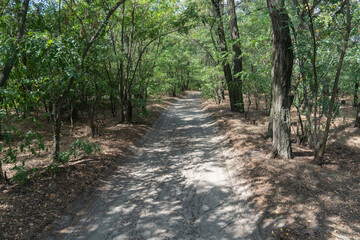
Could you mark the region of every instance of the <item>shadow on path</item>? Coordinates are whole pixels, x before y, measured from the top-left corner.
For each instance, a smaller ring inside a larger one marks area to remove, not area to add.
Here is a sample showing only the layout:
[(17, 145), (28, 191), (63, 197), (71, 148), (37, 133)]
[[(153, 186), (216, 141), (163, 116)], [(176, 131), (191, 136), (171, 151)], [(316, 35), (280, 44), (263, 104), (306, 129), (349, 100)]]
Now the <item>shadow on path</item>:
[(247, 202), (250, 191), (242, 181), (234, 180), (231, 176), (234, 169), (226, 163), (231, 160), (231, 155), (225, 145), (224, 138), (218, 135), (218, 130), (210, 116), (200, 109), (200, 93), (191, 92), (169, 107), (145, 136), (141, 147), (133, 150), (134, 155), (124, 167), (117, 174), (101, 195), (78, 222), (57, 232), (55, 239), (250, 239), (255, 236), (257, 217)]

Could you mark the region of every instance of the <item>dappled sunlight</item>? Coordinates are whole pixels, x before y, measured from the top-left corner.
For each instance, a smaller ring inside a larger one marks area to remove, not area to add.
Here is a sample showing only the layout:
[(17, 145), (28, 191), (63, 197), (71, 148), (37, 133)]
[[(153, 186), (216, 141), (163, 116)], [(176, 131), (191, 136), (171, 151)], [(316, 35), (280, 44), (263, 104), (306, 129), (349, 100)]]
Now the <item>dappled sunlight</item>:
[[(218, 121), (227, 137), (229, 144), (237, 151), (239, 167), (244, 169), (243, 173), (250, 185), (245, 184), (245, 189), (248, 185), (254, 193), (249, 198), (250, 203), (256, 205), (260, 209), (259, 218), (260, 231), (271, 239), (345, 239), (357, 239), (360, 232), (360, 228), (358, 219), (359, 213), (359, 180), (358, 176), (359, 146), (359, 129), (353, 127), (353, 116), (346, 119), (342, 117), (336, 118), (330, 132), (325, 165), (321, 166), (312, 163), (313, 151), (307, 147), (293, 144), (294, 158), (286, 160), (268, 158), (271, 151), (271, 141), (264, 138), (267, 131), (267, 117), (263, 116), (260, 111), (253, 108), (248, 115), (249, 120), (245, 120), (242, 113), (229, 113), (228, 108), (228, 98), (220, 105), (216, 105), (207, 101), (202, 104), (208, 109)], [(293, 119), (297, 119), (295, 113)]]
[(199, 93), (192, 93), (171, 106), (160, 118), (151, 131), (146, 134), (142, 146), (133, 149), (134, 156), (123, 169), (119, 170), (116, 176), (99, 198), (74, 228), (63, 229), (59, 231), (64, 239), (70, 239), (75, 236), (80, 239), (93, 238), (121, 239), (125, 238), (154, 239), (246, 239), (256, 231), (256, 223), (259, 217), (247, 203), (250, 187), (241, 179), (237, 180), (231, 179), (228, 165), (233, 159), (227, 148), (225, 139), (217, 134), (217, 129), (211, 117), (199, 108)]

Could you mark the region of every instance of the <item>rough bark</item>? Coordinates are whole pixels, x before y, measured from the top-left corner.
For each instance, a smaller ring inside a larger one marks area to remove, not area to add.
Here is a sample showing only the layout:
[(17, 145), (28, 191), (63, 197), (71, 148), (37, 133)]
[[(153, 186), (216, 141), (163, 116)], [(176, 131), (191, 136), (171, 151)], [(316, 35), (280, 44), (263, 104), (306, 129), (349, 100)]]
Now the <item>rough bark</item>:
[(290, 134), (290, 104), (289, 97), (291, 81), (291, 77), (293, 64), (293, 54), (292, 45), (289, 27), (289, 17), (286, 11), (284, 1), (278, 0), (267, 0), (268, 7), (272, 26), (273, 36), (273, 67), (272, 71), (273, 91), (272, 109), (273, 115), (273, 151), (274, 155), (278, 155), (285, 158), (292, 158), (292, 152)]
[(325, 151), (327, 141), (331, 123), (333, 115), (333, 111), (335, 103), (335, 99), (337, 98), (338, 92), (338, 84), (340, 77), (343, 63), (348, 44), (350, 36), (351, 28), (351, 7), (350, 0), (346, 0), (347, 14), (347, 21), (346, 32), (343, 46), (341, 50), (339, 61), (333, 86), (331, 98), (327, 115), (327, 119), (325, 128), (322, 141), (320, 145), (321, 146), (316, 145), (315, 156), (315, 160), (319, 165), (323, 164), (323, 159)]
[[(235, 111), (244, 112), (244, 104), (242, 88), (242, 82), (241, 75), (243, 68), (243, 60), (240, 41), (236, 43), (234, 43), (232, 47), (235, 54), (234, 53), (233, 65), (234, 63), (233, 74), (233, 83), (231, 87), (232, 94), (235, 99), (234, 100), (236, 104), (235, 107)], [(241, 38), (240, 37), (237, 22), (237, 18), (235, 8), (235, 4), (234, 0), (228, 0), (228, 12), (230, 16), (230, 21), (229, 21), (232, 40), (237, 41)]]
[(221, 11), (221, 5), (219, 0), (212, 0), (213, 10), (214, 15), (218, 22), (217, 29), (220, 45), (220, 49), (222, 53), (222, 62), (225, 79), (229, 89), (229, 93), (230, 105), (231, 111), (239, 111), (237, 106), (236, 103), (236, 95), (237, 95), (233, 88), (234, 84), (233, 83), (233, 79), (230, 65), (226, 58), (228, 57), (224, 56), (228, 54), (228, 49), (226, 41), (223, 23)]

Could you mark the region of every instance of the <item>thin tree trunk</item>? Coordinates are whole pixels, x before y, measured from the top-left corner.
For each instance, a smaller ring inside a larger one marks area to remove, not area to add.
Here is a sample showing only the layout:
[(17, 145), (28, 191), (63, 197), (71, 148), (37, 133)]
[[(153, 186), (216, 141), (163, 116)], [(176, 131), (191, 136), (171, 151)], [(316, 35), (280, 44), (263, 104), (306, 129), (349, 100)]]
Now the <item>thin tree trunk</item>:
[(347, 20), (346, 33), (343, 48), (342, 48), (340, 56), (336, 74), (334, 84), (333, 86), (331, 98), (327, 115), (327, 119), (322, 141), (320, 147), (316, 146), (317, 148), (315, 152), (315, 159), (318, 163), (319, 164), (323, 164), (323, 158), (325, 151), (328, 135), (333, 114), (333, 111), (335, 103), (335, 99), (337, 98), (338, 88), (338, 83), (340, 78), (342, 67), (350, 36), (351, 28), (351, 9), (350, 0), (346, 0), (347, 12)]
[(90, 126), (91, 130), (91, 134), (92, 138), (94, 138), (96, 133), (96, 126), (95, 122), (96, 114), (96, 109), (99, 97), (98, 98), (98, 94), (96, 94), (94, 102), (93, 102), (91, 110), (89, 112), (90, 116), (89, 117)]
[(120, 1), (119, 1), (111, 8), (107, 14), (106, 18), (105, 19), (102, 24), (98, 27), (96, 31), (87, 44), (84, 50), (82, 55), (82, 59), (86, 59), (85, 58), (87, 54), (90, 49), (90, 48), (95, 41), (102, 30), (107, 23), (110, 18), (112, 15), (117, 9), (121, 4), (125, 3), (126, 0), (122, 0)]
[(221, 96), (222, 100), (225, 100), (225, 89), (224, 82), (222, 81), (220, 81), (220, 88)]
[[(233, 44), (233, 50), (235, 54), (233, 62), (234, 63), (233, 76), (233, 84), (232, 88), (235, 104), (235, 111), (244, 112), (244, 104), (243, 95), (241, 74), (243, 69), (243, 60), (240, 41), (237, 43)], [(235, 8), (235, 4), (234, 0), (229, 0), (227, 1), (228, 5), (228, 12), (231, 17), (230, 18), (230, 22), (229, 20), (230, 26), (231, 36), (233, 41), (239, 41), (240, 37), (237, 22), (237, 18)]]
[(312, 12), (307, 0), (303, 0), (304, 4), (305, 11), (306, 11), (310, 21), (309, 28), (311, 34), (313, 45), (313, 55), (311, 59), (312, 66), (313, 70), (314, 80), (314, 85), (312, 89), (313, 93), (314, 101), (313, 123), (312, 132), (312, 141), (314, 149), (314, 154), (317, 155), (317, 151), (318, 141), (317, 136), (318, 138), (318, 118), (317, 114), (318, 110), (318, 94), (319, 88), (317, 72), (316, 64), (317, 52), (317, 46), (314, 27), (313, 22), (312, 16)]
[[(120, 103), (120, 122), (124, 122), (125, 118), (124, 113), (124, 103), (125, 99), (124, 86), (125, 79), (124, 74), (124, 62), (122, 56), (117, 62), (117, 79), (119, 92), (120, 96), (119, 95)], [(121, 54), (125, 55), (125, 44), (124, 40), (125, 34), (125, 26), (124, 22), (125, 16), (125, 9), (126, 5), (124, 4), (122, 8), (121, 15), (121, 23), (120, 50)], [(113, 48), (113, 49), (115, 56), (119, 56), (118, 55), (116, 48), (116, 44), (115, 39), (114, 32), (112, 28), (110, 28), (110, 34), (112, 42)]]
[(62, 109), (61, 104), (58, 100), (54, 105), (54, 109), (53, 120), (54, 120), (53, 127), (54, 134), (53, 138), (53, 142), (52, 155), (54, 162), (58, 162), (60, 161), (59, 157), (60, 151), (60, 141), (61, 127), (62, 121), (61, 121), (63, 109), (62, 111), (61, 107)]
[(273, 68), (272, 72), (273, 84), (273, 102), (272, 106), (273, 116), (273, 151), (274, 155), (279, 155), (285, 158), (292, 158), (292, 152), (290, 134), (290, 104), (289, 97), (291, 81), (291, 77), (293, 64), (293, 53), (289, 25), (289, 17), (286, 11), (284, 1), (280, 0), (267, 0), (268, 7), (272, 26), (273, 36), (273, 45), (274, 49), (273, 56)]
[(110, 103), (111, 113), (113, 117), (116, 117), (116, 98), (114, 93), (116, 85), (117, 84), (114, 84), (110, 71), (111, 71), (111, 63), (109, 63), (109, 70), (106, 64), (104, 64), (104, 67), (106, 71), (106, 73), (108, 77), (110, 88), (111, 88), (110, 93)]
[(355, 123), (355, 127), (360, 128), (360, 103), (358, 103), (357, 106), (357, 113)]
[(353, 106), (355, 107), (357, 106), (359, 102), (358, 101), (358, 94), (359, 82), (356, 82), (355, 84), (354, 95)]
[(69, 99), (70, 101), (70, 117), (71, 131), (74, 131), (74, 120), (73, 118), (74, 114), (73, 116), (74, 108), (74, 104), (72, 100), (73, 99)]
[[(57, 100), (54, 105), (54, 131), (53, 150), (52, 154), (54, 162), (59, 162), (60, 144), (61, 123), (61, 119), (63, 112), (63, 105), (70, 91), (75, 80), (74, 76), (69, 79), (69, 80), (65, 89), (63, 93)], [(83, 67), (84, 62), (87, 55), (92, 45), (95, 41), (104, 27), (105, 27), (109, 20), (112, 15), (120, 5), (124, 3), (127, 0), (121, 0), (114, 5), (109, 11), (104, 21), (100, 24), (92, 37), (85, 47), (82, 54), (82, 63), (81, 67)]]
[(132, 121), (132, 103), (131, 99), (130, 82), (129, 84), (130, 78), (130, 68), (132, 61), (132, 51), (134, 38), (135, 24), (135, 15), (136, 1), (134, 0), (133, 2), (133, 6), (131, 16), (130, 40), (128, 48), (127, 57), (127, 63), (125, 80), (124, 85), (124, 97), (122, 101), (122, 107), (124, 118), (124, 122), (127, 123), (131, 123)]
[(58, 27), (59, 35), (61, 35), (61, 16), (62, 18), (61, 13), (61, 0), (59, 0), (58, 7), (58, 16), (59, 14), (58, 19), (59, 17), (58, 22)]
[(131, 96), (129, 92), (125, 92), (124, 96), (125, 95), (123, 103), (123, 107), (124, 123), (129, 124), (132, 122), (132, 103)]
[(9, 77), (11, 72), (14, 65), (15, 60), (19, 50), (18, 46), (22, 40), (24, 34), (25, 28), (26, 19), (28, 10), (29, 2), (31, 0), (24, 0), (22, 5), (20, 15), (19, 13), (18, 26), (18, 32), (17, 32), (15, 45), (16, 47), (13, 53), (12, 54), (5, 63), (3, 68), (1, 72), (0, 73), (0, 88), (5, 88)]
[(2, 162), (0, 159), (0, 182), (4, 180), (3, 170), (2, 169)]
[[(298, 116), (297, 127), (297, 144), (299, 144), (299, 145), (303, 143), (305, 139), (306, 136), (304, 130), (303, 122), (301, 116), (301, 106), (296, 106)], [(301, 134), (300, 132), (301, 129)]]
[[(6, 88), (7, 82), (16, 60), (16, 57), (19, 51), (18, 45), (20, 44), (23, 38), (24, 32), (29, 3), (30, 0), (24, 0), (19, 14), (18, 21), (18, 29), (16, 37), (15, 48), (13, 52), (6, 62), (5, 63), (2, 70), (0, 72), (0, 88)], [(2, 132), (2, 124), (0, 121), (0, 139), (3, 137)], [(5, 100), (1, 97), (0, 101), (2, 102)]]
[[(305, 131), (304, 135), (306, 136), (306, 140), (308, 144), (312, 147), (314, 146), (313, 143), (313, 132), (314, 132), (312, 119), (311, 119), (313, 107), (313, 105), (309, 98), (308, 93), (308, 91), (306, 85), (307, 80), (304, 68), (304, 62), (307, 60), (303, 58), (302, 59), (299, 57), (300, 53), (297, 53), (298, 59), (298, 64), (300, 71), (301, 81), (303, 89), (304, 105), (305, 103), (306, 113), (306, 124)], [(300, 10), (302, 7), (297, 0), (293, 0), (294, 4), (297, 8), (296, 12), (301, 21), (299, 28), (299, 29), (303, 30), (305, 27), (305, 13)], [(293, 23), (292, 25), (291, 23), (294, 36), (294, 40), (296, 45), (296, 51), (297, 49), (298, 51), (299, 47), (297, 36), (298, 35), (295, 29)], [(317, 90), (313, 90), (313, 93), (317, 93), (319, 91)], [(316, 43), (315, 45), (315, 50), (313, 46), (313, 51), (316, 52)], [(316, 77), (316, 87), (317, 85), (317, 75)], [(315, 74), (317, 69), (313, 70)], [(305, 12), (307, 12), (306, 8), (305, 7)], [(316, 2), (314, 6), (318, 4)], [(314, 58), (312, 61), (313, 62)]]
[[(219, 39), (220, 43), (220, 47), (222, 54), (223, 55), (227, 55), (228, 53), (228, 49), (225, 36), (221, 11), (221, 5), (219, 0), (212, 0), (213, 9), (214, 15), (218, 22), (217, 29)], [(229, 93), (230, 105), (231, 111), (239, 111), (239, 110), (236, 104), (236, 93), (234, 90), (234, 84), (230, 65), (226, 59), (226, 57), (222, 55), (222, 62), (225, 79), (229, 89)]]
[(96, 78), (94, 72), (94, 70), (92, 74), (93, 76), (94, 85), (95, 91), (95, 98), (92, 105), (91, 109), (89, 112), (89, 122), (91, 130), (91, 134), (92, 138), (94, 138), (96, 133), (96, 126), (95, 122), (96, 116), (96, 110), (99, 99), (98, 86), (97, 88)]

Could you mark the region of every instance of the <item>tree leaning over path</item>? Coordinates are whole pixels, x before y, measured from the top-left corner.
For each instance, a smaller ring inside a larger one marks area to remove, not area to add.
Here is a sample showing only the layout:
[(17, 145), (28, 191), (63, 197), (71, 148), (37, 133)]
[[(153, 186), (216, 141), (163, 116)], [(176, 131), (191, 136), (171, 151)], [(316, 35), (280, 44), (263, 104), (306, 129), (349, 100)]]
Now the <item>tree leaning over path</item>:
[(273, 34), (273, 58), (272, 81), (272, 93), (273, 97), (272, 106), (272, 114), (273, 146), (273, 152), (274, 156), (278, 155), (285, 158), (292, 158), (292, 152), (290, 134), (290, 105), (291, 105), (289, 97), (291, 83), (291, 79), (294, 55), (293, 54), (289, 25), (289, 17), (286, 11), (284, 0), (267, 0), (267, 4), (269, 11)]

